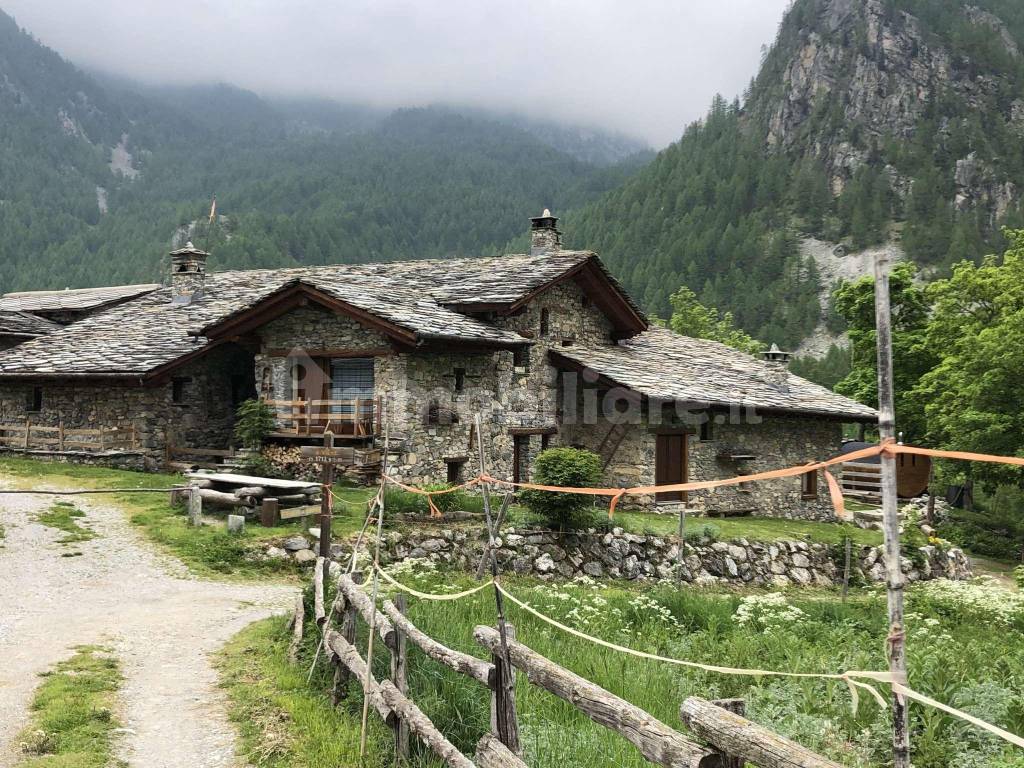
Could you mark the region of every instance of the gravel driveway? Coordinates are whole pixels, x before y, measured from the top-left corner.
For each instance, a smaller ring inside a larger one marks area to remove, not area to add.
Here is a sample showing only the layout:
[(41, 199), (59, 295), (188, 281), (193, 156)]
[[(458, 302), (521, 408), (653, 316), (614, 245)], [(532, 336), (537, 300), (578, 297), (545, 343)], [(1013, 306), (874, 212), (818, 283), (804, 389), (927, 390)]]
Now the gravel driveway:
[[(113, 647), (123, 666), (121, 757), (133, 768), (207, 768), (236, 765), (233, 728), (228, 721), (210, 656), (234, 634), (251, 622), (288, 608), (294, 600), (295, 588), (246, 584), (225, 584), (191, 578), (180, 562), (156, 552), (134, 531), (119, 508), (66, 496), (87, 514), (84, 523), (99, 535), (93, 540), (66, 546), (56, 544), (62, 533), (31, 521), (34, 512), (45, 510), (60, 497), (0, 496), (0, 522), (6, 530), (6, 540), (0, 540), (0, 768), (10, 768), (20, 756), (15, 737), (26, 724), (28, 703), (39, 681), (38, 674), (72, 653), (73, 646), (95, 642)], [(82, 556), (63, 557), (74, 550)]]

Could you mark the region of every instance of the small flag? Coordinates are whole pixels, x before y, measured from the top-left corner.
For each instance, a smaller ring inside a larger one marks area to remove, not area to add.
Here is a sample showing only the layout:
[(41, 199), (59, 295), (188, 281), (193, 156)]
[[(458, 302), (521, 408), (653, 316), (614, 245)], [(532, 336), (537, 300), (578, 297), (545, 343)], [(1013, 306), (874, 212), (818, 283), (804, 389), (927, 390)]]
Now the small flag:
[(212, 202), (209, 217), (209, 222), (211, 225), (214, 221), (216, 216), (216, 198), (214, 195)]

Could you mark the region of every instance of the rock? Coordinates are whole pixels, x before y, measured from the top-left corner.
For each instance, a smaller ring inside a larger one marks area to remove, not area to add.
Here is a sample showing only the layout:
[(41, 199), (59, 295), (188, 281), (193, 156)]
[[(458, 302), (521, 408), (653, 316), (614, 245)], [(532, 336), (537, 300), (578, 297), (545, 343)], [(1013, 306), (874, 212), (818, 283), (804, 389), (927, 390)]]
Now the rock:
[(518, 574), (526, 574), (531, 572), (533, 564), (533, 561), (527, 557), (516, 557), (513, 562), (513, 569)]
[(736, 562), (732, 558), (727, 556), (724, 559), (725, 570), (729, 577), (736, 578), (738, 575), (738, 571)]
[(806, 568), (794, 567), (789, 571), (789, 578), (795, 583), (801, 585), (808, 585), (811, 581), (811, 574)]
[(640, 572), (640, 562), (636, 555), (629, 555), (623, 562), (621, 569), (624, 577), (631, 580), (636, 579)]
[(921, 532), (928, 538), (934, 537), (936, 532), (934, 528), (926, 524), (922, 523), (920, 527)]
[(604, 573), (601, 563), (596, 561), (588, 561), (583, 566), (583, 570), (586, 575), (596, 578), (602, 577)]
[(300, 535), (296, 535), (285, 540), (281, 545), (287, 552), (294, 552), (309, 549), (310, 545), (310, 541), (305, 537)]
[(420, 547), (426, 552), (431, 553), (435, 553), (439, 552), (443, 549), (447, 549), (450, 545), (444, 539), (432, 538), (421, 542)]
[(565, 560), (567, 556), (565, 551), (562, 548), (552, 544), (541, 546), (541, 551), (551, 556), (552, 559), (557, 563)]
[(792, 563), (794, 567), (805, 569), (810, 566), (810, 561), (804, 554), (798, 553), (792, 554)]
[(266, 556), (271, 559), (285, 559), (289, 557), (288, 553), (285, 549), (271, 545), (266, 552)]
[(570, 579), (575, 575), (572, 565), (567, 561), (562, 561), (555, 564), (558, 572), (563, 578)]
[(780, 560), (771, 560), (771, 562), (769, 565), (769, 569), (772, 574), (778, 575), (782, 575), (786, 573), (786, 567), (784, 563)]
[(550, 555), (546, 553), (544, 553), (533, 562), (533, 567), (539, 574), (547, 574), (555, 570), (555, 563)]
[(408, 556), (409, 559), (422, 559), (427, 557), (427, 552), (420, 547), (415, 547), (409, 551)]
[(303, 549), (295, 552), (294, 553), (293, 557), (296, 563), (302, 564), (311, 563), (317, 561), (317, 556), (311, 549)]
[(240, 534), (244, 532), (245, 523), (245, 519), (244, 515), (238, 515), (228, 514), (226, 524), (228, 533), (235, 534)]
[(731, 559), (737, 562), (747, 562), (747, 553), (744, 547), (733, 545), (728, 545), (728, 554)]
[(791, 583), (790, 579), (784, 575), (774, 575), (771, 580), (772, 585), (778, 588), (788, 587)]

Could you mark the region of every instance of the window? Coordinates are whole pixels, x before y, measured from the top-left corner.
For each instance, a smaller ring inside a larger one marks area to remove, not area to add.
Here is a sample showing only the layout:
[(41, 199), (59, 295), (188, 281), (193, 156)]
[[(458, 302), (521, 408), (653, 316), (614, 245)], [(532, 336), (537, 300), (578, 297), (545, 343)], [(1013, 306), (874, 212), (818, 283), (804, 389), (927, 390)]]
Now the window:
[(513, 366), (518, 369), (528, 370), (530, 361), (529, 348), (527, 347), (517, 347), (513, 352)]
[(547, 450), (550, 445), (550, 439), (551, 435), (546, 433), (541, 435), (541, 450)]
[(700, 424), (700, 435), (699, 437), (700, 441), (710, 441), (714, 439), (713, 419), (710, 414), (706, 415), (706, 420)]
[(570, 347), (574, 345), (574, 340), (570, 338), (562, 339), (561, 344), (562, 347)]
[(172, 402), (175, 404), (185, 404), (187, 401), (187, 385), (191, 383), (192, 379), (185, 377), (172, 379)]
[(461, 483), (461, 478), (463, 461), (461, 460), (450, 460), (446, 461), (447, 473), (446, 479), (448, 484), (453, 485), (457, 485)]
[(466, 368), (456, 368), (454, 371), (454, 387), (456, 392), (463, 392), (465, 387)]
[(27, 393), (26, 404), (26, 410), (29, 412), (33, 412), (37, 413), (42, 411), (43, 405), (43, 389), (40, 387), (34, 387)]
[(528, 435), (513, 435), (513, 482), (517, 483), (528, 481), (530, 476), (529, 465), (529, 459), (530, 439)]
[(541, 337), (548, 335), (550, 328), (550, 311), (546, 308), (542, 308), (540, 315), (540, 326), (539, 333)]
[(803, 499), (808, 500), (817, 499), (818, 495), (818, 478), (816, 470), (801, 475), (801, 490)]

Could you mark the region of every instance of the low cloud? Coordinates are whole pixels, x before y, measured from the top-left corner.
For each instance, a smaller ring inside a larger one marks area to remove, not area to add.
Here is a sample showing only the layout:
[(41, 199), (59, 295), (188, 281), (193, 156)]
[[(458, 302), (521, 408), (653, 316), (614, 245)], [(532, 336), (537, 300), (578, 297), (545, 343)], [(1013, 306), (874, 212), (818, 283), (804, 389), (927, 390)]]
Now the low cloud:
[(524, 0), (509, 3), (463, 0), (237, 0), (233, 2), (194, 0), (1, 0), (4, 9), (43, 42), (77, 64), (156, 83), (228, 82), (265, 94), (315, 95), (392, 107), (438, 103), (465, 104), (599, 126), (639, 136), (659, 147), (677, 138), (686, 124), (702, 115), (716, 91), (731, 97), (741, 92), (758, 67), (762, 46), (772, 40), (788, 0)]

